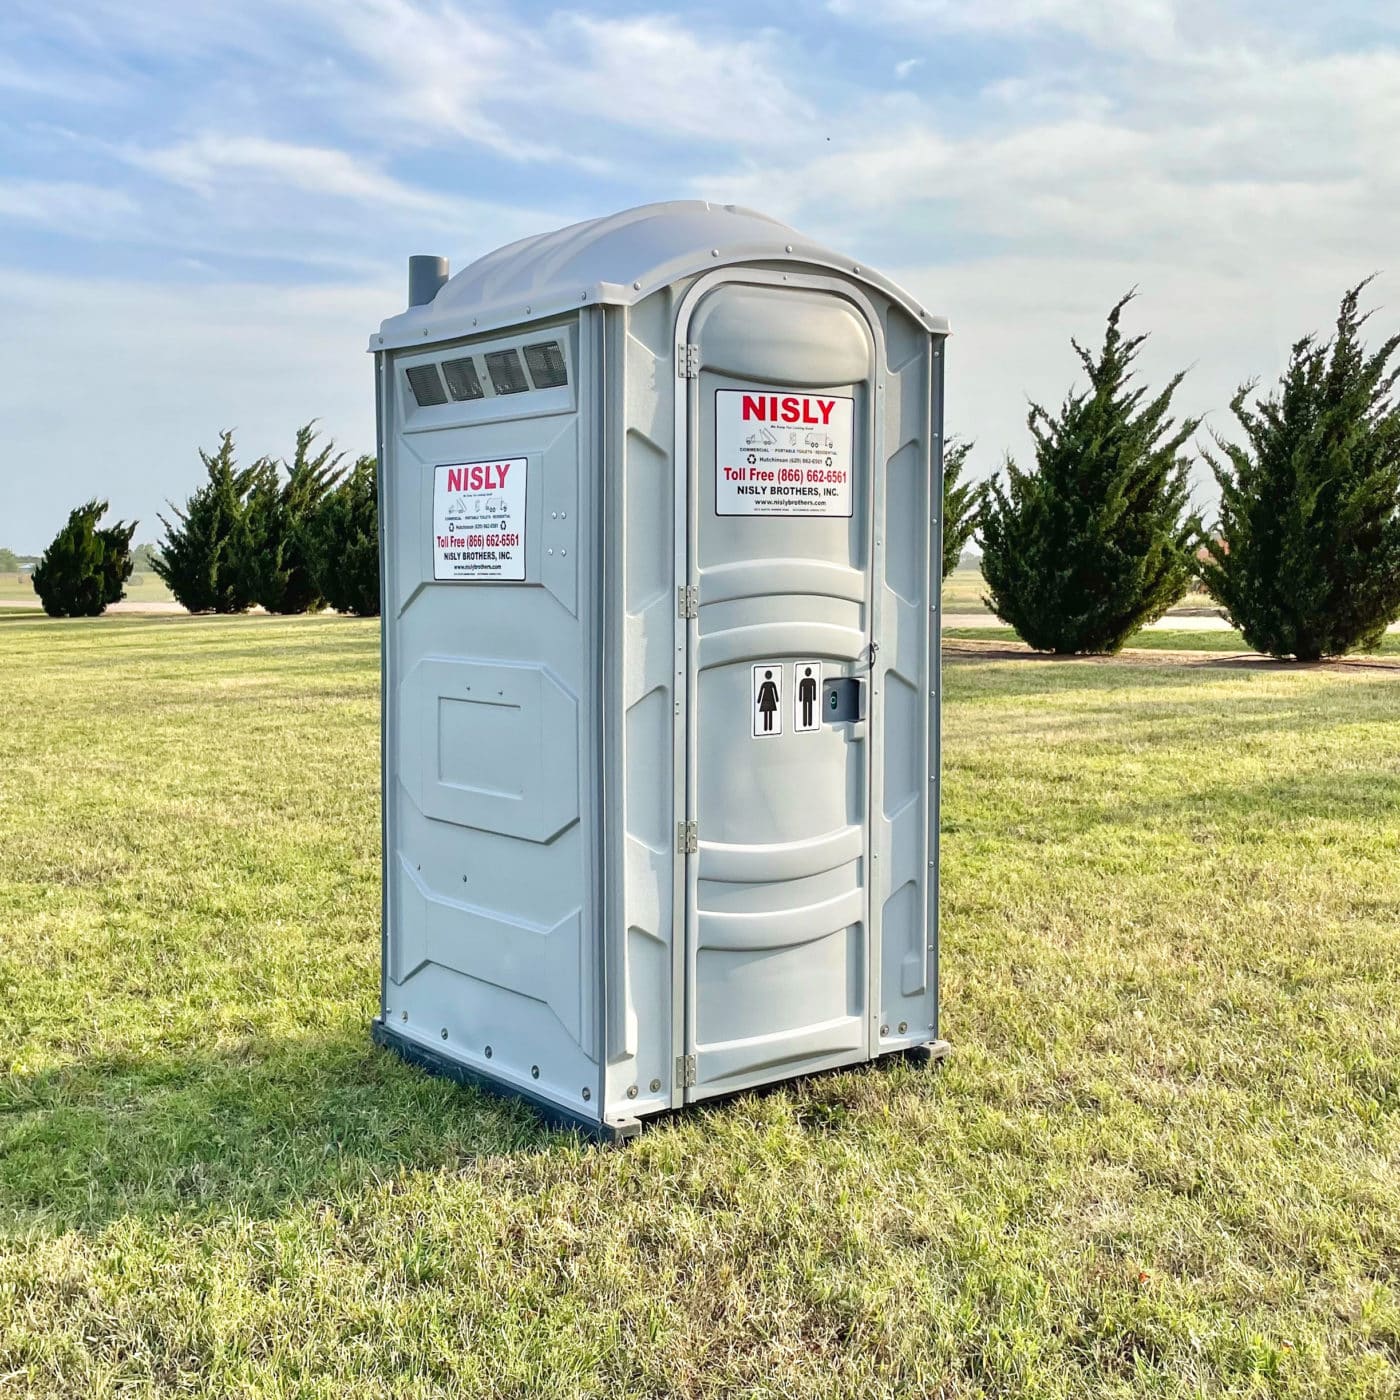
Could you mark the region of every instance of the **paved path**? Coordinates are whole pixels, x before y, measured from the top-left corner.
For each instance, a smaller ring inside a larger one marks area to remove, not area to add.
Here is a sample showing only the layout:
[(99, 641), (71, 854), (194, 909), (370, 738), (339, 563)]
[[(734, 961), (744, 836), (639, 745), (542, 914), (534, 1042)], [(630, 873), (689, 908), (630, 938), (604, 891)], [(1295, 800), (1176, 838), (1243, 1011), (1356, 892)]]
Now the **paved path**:
[[(1193, 614), (1183, 616), (1169, 615), (1149, 626), (1159, 630), (1186, 630), (1217, 631), (1232, 630), (1227, 622), (1217, 614)], [(944, 628), (989, 628), (1006, 626), (999, 619), (988, 613), (945, 613), (941, 622)]]
[[(172, 600), (155, 600), (145, 601), (128, 599), (110, 606), (105, 610), (109, 614), (182, 614), (186, 611), (180, 604)], [(34, 597), (23, 599), (0, 599), (0, 608), (14, 608), (29, 609), (36, 612), (41, 612), (41, 605)]]

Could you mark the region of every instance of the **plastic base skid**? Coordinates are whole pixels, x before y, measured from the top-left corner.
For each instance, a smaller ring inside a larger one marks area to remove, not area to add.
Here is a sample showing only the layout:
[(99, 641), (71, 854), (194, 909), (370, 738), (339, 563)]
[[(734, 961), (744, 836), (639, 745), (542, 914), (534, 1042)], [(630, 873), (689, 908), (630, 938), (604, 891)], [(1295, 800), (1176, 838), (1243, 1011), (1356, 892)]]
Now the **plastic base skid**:
[(604, 1122), (574, 1111), (543, 1096), (501, 1080), (451, 1059), (403, 1035), (377, 1017), (371, 1024), (371, 1037), (376, 1044), (395, 1053), (407, 1062), (435, 1076), (480, 1089), (498, 1097), (526, 1103), (545, 1124), (558, 1129), (575, 1131), (597, 1142), (617, 1145), (638, 1135), (642, 1129), (639, 1119), (629, 1119), (618, 1122)]
[(911, 1063), (935, 1069), (952, 1054), (952, 1047), (947, 1040), (937, 1040), (926, 1044), (909, 1047), (893, 1053), (890, 1058), (902, 1058)]

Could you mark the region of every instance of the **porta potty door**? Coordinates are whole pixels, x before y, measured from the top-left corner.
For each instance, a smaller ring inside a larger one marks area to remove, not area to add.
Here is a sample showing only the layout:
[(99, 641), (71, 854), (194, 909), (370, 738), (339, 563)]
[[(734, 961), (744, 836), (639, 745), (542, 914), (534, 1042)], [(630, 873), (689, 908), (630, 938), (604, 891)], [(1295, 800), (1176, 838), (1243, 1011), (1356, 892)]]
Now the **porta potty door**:
[(699, 367), (687, 386), (689, 493), (686, 548), (692, 619), (688, 624), (687, 817), (696, 824), (686, 867), (686, 1098), (692, 1100), (868, 1058), (871, 1052), (869, 844), (871, 660), (871, 424), (878, 368), (873, 334), (863, 313), (834, 289), (725, 280), (701, 297), (680, 331)]

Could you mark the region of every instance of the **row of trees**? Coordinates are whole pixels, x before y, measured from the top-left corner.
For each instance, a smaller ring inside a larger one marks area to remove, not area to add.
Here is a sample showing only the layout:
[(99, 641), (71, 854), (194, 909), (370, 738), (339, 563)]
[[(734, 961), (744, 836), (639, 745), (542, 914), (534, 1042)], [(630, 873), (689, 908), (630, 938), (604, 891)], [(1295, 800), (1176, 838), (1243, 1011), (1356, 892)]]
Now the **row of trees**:
[[(953, 443), (945, 454), (943, 575), (948, 575), (970, 538), (979, 537), (990, 608), (1036, 649), (1060, 653), (1111, 653), (1179, 600), (1196, 577), (1257, 651), (1305, 660), (1375, 647), (1400, 612), (1400, 407), (1395, 400), (1397, 335), (1370, 352), (1361, 340), (1363, 283), (1343, 296), (1333, 338), (1297, 340), (1276, 389), (1256, 402), (1253, 383), (1241, 387), (1231, 404), (1243, 441), (1215, 437), (1215, 450), (1203, 453), (1222, 492), (1218, 520), (1209, 530), (1190, 508), (1187, 447), (1201, 420), (1171, 418), (1171, 402), (1184, 377), (1178, 373), (1155, 395), (1135, 380), (1134, 366), (1145, 336), (1125, 337), (1119, 324), (1131, 293), (1112, 308), (1098, 353), (1071, 341), (1089, 383), (1069, 395), (1055, 414), (1034, 403), (1028, 413), (1037, 466), (1027, 472), (1008, 459), (1004, 471), (980, 487), (963, 479), (971, 443)], [(307, 424), (298, 431), (292, 461), (237, 466), (232, 432), (224, 432), (214, 453), (201, 452), (206, 479), (169, 521), (152, 567), (191, 612), (237, 613), (256, 604), (283, 615), (324, 607), (372, 616), (379, 608), (376, 469), (372, 456), (350, 465)], [(100, 525), (107, 503), (93, 500), (75, 510), (34, 571), (34, 588), (53, 615), (94, 615), (121, 598), (132, 571), (132, 524)]]
[(1361, 340), (1363, 283), (1343, 296), (1334, 337), (1297, 340), (1276, 390), (1253, 403), (1255, 384), (1241, 386), (1231, 404), (1243, 441), (1215, 437), (1215, 450), (1203, 453), (1221, 491), (1219, 519), (1209, 530), (1190, 508), (1186, 446), (1201, 420), (1172, 420), (1169, 408), (1184, 375), (1178, 373), (1155, 396), (1135, 380), (1133, 364), (1146, 337), (1124, 338), (1119, 321), (1132, 292), (1113, 307), (1098, 354), (1071, 342), (1090, 383), (1069, 395), (1054, 415), (1035, 403), (1028, 412), (1037, 468), (1026, 472), (1012, 462), (979, 489), (961, 480), (970, 444), (953, 444), (945, 455), (944, 578), (973, 534), (981, 540), (988, 606), (1034, 648), (1057, 653), (1114, 653), (1137, 629), (1160, 618), (1197, 578), (1255, 650), (1304, 661), (1378, 646), (1388, 625), (1400, 617), (1400, 408), (1392, 395), (1400, 370), (1390, 368), (1400, 335), (1367, 352)]
[(207, 479), (181, 508), (173, 508), (174, 521), (159, 516), (165, 533), (155, 571), (190, 612), (238, 613), (256, 604), (277, 615), (302, 613), (330, 606), (341, 611), (373, 616), (379, 608), (375, 459), (361, 456), (348, 470), (332, 442), (317, 447), (314, 423), (299, 428), (292, 460), (281, 464), (263, 457), (244, 469), (237, 465), (232, 431), (224, 432), (214, 453), (200, 452)]
[[(299, 429), (291, 462), (262, 458), (243, 468), (237, 466), (233, 433), (223, 432), (215, 452), (200, 452), (206, 478), (181, 507), (172, 507), (174, 521), (158, 516), (166, 533), (149, 565), (190, 613), (240, 613), (255, 605), (277, 614), (305, 613), (323, 608), (369, 616), (379, 612), (378, 527), (375, 458), (364, 455), (348, 466), (330, 441), (319, 446), (313, 422)], [(74, 510), (34, 571), (34, 588), (49, 615), (93, 617), (121, 598), (134, 566), (130, 545), (135, 523), (97, 528), (108, 504), (96, 500)]]

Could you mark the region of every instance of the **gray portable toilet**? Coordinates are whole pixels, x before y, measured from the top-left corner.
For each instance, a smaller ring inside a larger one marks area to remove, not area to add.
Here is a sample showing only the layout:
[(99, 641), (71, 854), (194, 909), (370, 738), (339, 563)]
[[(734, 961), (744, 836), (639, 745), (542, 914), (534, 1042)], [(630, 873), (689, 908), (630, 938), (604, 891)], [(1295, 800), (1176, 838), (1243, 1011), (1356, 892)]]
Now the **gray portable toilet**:
[(647, 1115), (735, 1091), (895, 1053), (938, 1056), (937, 925), (942, 354), (947, 325), (886, 279), (752, 210), (690, 201), (651, 205), (510, 244), (448, 279), (443, 259), (413, 259), (410, 309), (385, 321), (370, 343), (376, 356), (383, 606), (383, 979), (375, 1039), (425, 1068), (531, 1099), (549, 1118), (609, 1139), (629, 1135)]

